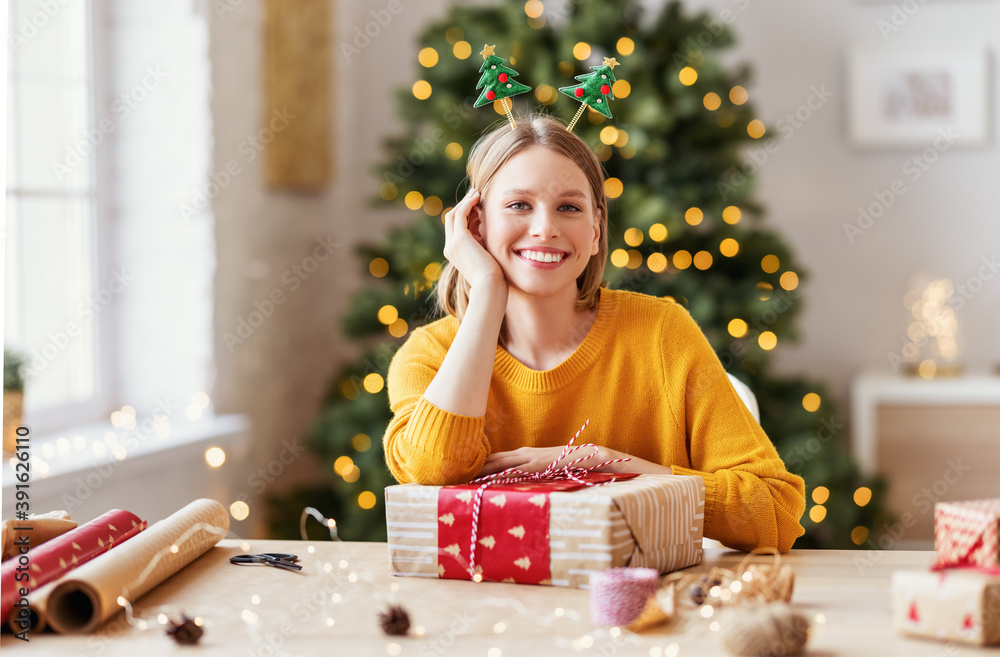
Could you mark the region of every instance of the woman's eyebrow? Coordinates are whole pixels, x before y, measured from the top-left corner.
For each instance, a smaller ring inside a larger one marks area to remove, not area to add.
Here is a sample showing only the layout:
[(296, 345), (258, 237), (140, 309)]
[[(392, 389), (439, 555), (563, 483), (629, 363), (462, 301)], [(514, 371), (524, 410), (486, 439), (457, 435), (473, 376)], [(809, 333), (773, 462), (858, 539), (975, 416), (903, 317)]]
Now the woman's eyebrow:
[[(515, 196), (520, 196), (531, 197), (535, 196), (535, 192), (531, 190), (519, 188), (512, 188), (503, 192), (504, 195)], [(580, 190), (574, 189), (569, 190), (565, 190), (559, 193), (559, 197), (569, 197), (586, 199), (586, 194)]]

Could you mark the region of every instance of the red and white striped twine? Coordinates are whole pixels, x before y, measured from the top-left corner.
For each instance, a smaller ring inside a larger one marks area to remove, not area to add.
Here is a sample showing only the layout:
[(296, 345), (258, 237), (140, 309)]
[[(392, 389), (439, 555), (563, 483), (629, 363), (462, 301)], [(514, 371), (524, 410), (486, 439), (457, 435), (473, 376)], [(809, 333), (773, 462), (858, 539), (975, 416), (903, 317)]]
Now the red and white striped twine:
[[(472, 522), (469, 569), (470, 577), (475, 581), (475, 553), (478, 534), (478, 521), (481, 508), (481, 501), (486, 489), (489, 485), (545, 481), (571, 480), (586, 486), (595, 486), (610, 483), (615, 479), (597, 484), (584, 481), (581, 477), (604, 466), (619, 462), (630, 461), (629, 457), (620, 458), (606, 461), (587, 468), (573, 467), (578, 463), (585, 461), (598, 455), (600, 451), (596, 445), (587, 443), (576, 446), (572, 444), (589, 424), (589, 418), (563, 449), (561, 454), (541, 472), (528, 472), (512, 467), (500, 472), (473, 479), (470, 483), (483, 482), (476, 491), (473, 499)], [(574, 460), (562, 467), (555, 467), (561, 460), (578, 450), (587, 447), (594, 448), (592, 453)]]
[(590, 588), (591, 619), (593, 624), (604, 627), (621, 626), (629, 625), (641, 615), (650, 597), (655, 594), (659, 581), (659, 573), (655, 568), (615, 568), (591, 573), (589, 582)]

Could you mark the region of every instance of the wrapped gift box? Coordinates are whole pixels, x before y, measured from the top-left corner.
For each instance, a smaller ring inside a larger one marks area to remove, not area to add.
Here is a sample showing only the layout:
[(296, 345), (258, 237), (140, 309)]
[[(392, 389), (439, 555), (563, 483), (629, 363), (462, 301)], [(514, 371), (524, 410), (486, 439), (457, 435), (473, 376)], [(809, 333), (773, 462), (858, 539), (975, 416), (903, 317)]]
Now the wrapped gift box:
[[(490, 485), (483, 494), (476, 528), (475, 571), (485, 580), (587, 588), (590, 572), (616, 567), (650, 567), (665, 573), (701, 562), (704, 515), (704, 481), (699, 477), (660, 475), (627, 476), (592, 473), (585, 477), (590, 486), (563, 481)], [(407, 484), (386, 487), (386, 508), (391, 572), (395, 575), (471, 579), (470, 564), (474, 499), (478, 485), (437, 487)]]
[(935, 505), (935, 540), (936, 558), (935, 569), (958, 566), (997, 567), (1000, 563), (1000, 498), (969, 501), (940, 503)]
[(934, 571), (898, 571), (893, 574), (892, 591), (894, 627), (902, 633), (980, 645), (1000, 644), (1000, 576), (974, 569), (963, 568)]

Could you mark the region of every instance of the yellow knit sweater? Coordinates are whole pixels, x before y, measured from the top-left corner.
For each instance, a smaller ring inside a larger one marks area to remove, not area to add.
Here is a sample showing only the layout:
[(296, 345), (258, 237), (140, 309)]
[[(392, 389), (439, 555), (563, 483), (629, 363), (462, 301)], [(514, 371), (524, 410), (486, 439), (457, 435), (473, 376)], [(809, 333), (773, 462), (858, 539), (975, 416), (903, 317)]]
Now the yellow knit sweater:
[(465, 483), (478, 475), (488, 454), (524, 446), (545, 447), (564, 445), (588, 419), (590, 423), (576, 443), (593, 443), (672, 468), (673, 474), (702, 476), (706, 487), (705, 535), (741, 551), (769, 545), (786, 552), (803, 532), (799, 520), (805, 508), (804, 481), (786, 470), (773, 445), (737, 395), (709, 343), (685, 309), (672, 301), (630, 292), (601, 289), (598, 315), (585, 339), (568, 359), (547, 372), (531, 370), (498, 346), (485, 417), (462, 416), (443, 411), (422, 398), (459, 329), (457, 319), (449, 316), (414, 331), (395, 356), (389, 368), (388, 391), (393, 417), (384, 436), (384, 449), (389, 468), (398, 481), (435, 485)]

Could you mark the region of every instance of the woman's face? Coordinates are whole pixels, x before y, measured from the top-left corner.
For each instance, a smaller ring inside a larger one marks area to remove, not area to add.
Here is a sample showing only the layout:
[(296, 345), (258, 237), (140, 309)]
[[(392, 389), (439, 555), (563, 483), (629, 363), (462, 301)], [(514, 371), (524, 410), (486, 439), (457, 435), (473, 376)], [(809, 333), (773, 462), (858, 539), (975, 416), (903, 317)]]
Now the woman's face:
[(485, 248), (499, 263), (513, 292), (519, 291), (532, 296), (547, 297), (562, 295), (575, 299), (578, 293), (576, 281), (599, 248), (600, 229), (591, 188), (582, 169), (567, 157), (542, 147), (535, 146), (520, 152), (505, 163), (493, 177), (479, 213), (478, 229)]

